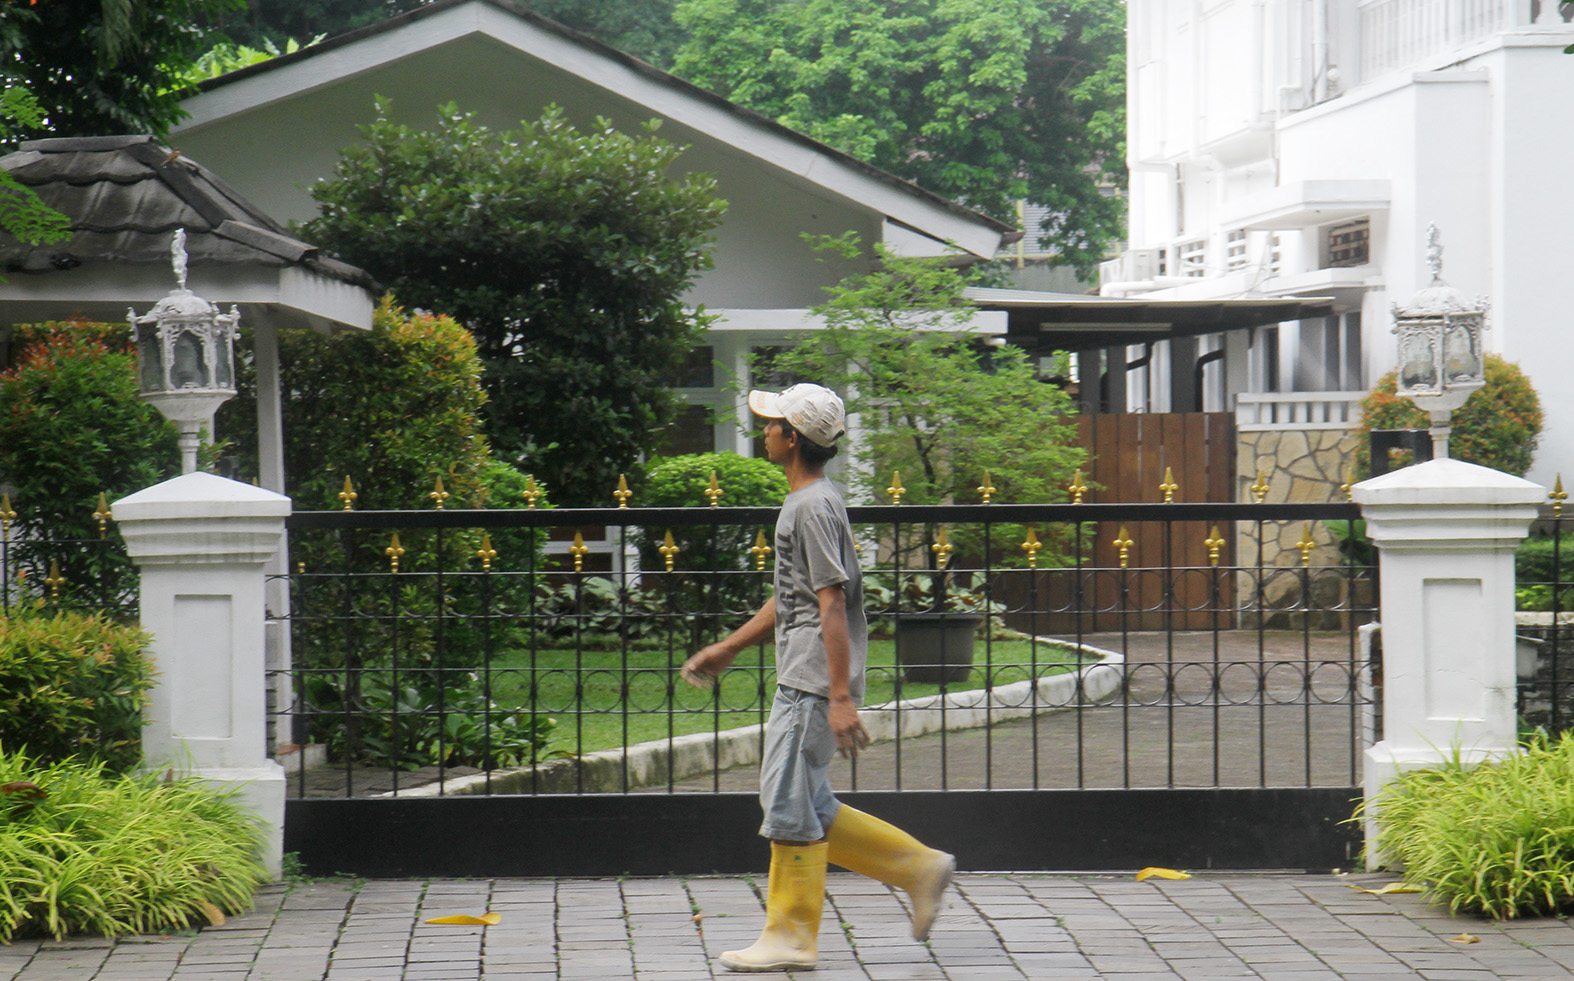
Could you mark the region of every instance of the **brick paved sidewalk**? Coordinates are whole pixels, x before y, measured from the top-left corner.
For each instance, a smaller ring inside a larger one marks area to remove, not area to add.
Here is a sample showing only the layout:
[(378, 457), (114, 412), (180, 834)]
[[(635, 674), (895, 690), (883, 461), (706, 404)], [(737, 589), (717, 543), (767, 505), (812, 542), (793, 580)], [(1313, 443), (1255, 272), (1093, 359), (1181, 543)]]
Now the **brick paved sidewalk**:
[[(1280, 981), (1423, 979), (1568, 978), (1574, 971), (1574, 925), (1558, 918), (1500, 924), (1440, 914), (1415, 895), (1373, 896), (1347, 887), (1388, 882), (1381, 876), (1206, 875), (1183, 881), (1136, 882), (1128, 875), (963, 874), (927, 946), (909, 940), (906, 914), (895, 896), (878, 882), (833, 872), (821, 938), (821, 969), (808, 977), (823, 981), (983, 981), (1031, 979), (1138, 981), (1258, 978)], [(750, 880), (736, 876), (613, 880), (333, 881), (267, 889), (254, 912), (198, 934), (110, 941), (22, 942), (0, 949), (0, 981), (382, 981), (546, 981), (552, 979), (688, 981), (733, 976), (713, 966), (718, 952), (751, 944), (761, 925), (760, 901)], [(485, 911), (501, 916), (497, 926), (437, 926), (419, 922), (434, 916)], [(1463, 931), (1480, 938), (1475, 944), (1452, 942)], [(703, 912), (702, 933), (690, 919), (695, 908)]]

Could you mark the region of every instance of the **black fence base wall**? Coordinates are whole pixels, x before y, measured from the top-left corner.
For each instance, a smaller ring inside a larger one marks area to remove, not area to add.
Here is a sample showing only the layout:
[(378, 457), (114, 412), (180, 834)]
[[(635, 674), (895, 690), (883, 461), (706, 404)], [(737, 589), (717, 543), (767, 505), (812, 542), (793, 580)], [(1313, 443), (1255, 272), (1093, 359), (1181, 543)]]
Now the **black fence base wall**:
[[(764, 872), (769, 850), (756, 833), (761, 813), (752, 794), (636, 794), (598, 796), (473, 796), (379, 799), (297, 799), (286, 802), (285, 851), (296, 853), (306, 873), (386, 877), (655, 875)], [(1287, 869), (1323, 872), (1353, 865), (1360, 851), (1360, 828), (1347, 822), (1361, 791), (1351, 788), (857, 792), (838, 794), (845, 803), (898, 824), (929, 844), (956, 853), (961, 871), (1099, 871), (1161, 866), (1180, 869)]]

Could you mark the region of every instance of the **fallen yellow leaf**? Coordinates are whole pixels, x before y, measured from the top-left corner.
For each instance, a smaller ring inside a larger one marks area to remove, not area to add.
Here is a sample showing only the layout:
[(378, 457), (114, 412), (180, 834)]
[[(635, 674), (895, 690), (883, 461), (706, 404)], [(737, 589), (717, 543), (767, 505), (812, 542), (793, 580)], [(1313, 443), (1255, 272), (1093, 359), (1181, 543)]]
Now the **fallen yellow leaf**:
[(1376, 889), (1369, 889), (1353, 883), (1345, 883), (1348, 887), (1367, 894), (1376, 895), (1382, 895), (1412, 893), (1420, 893), (1424, 891), (1421, 887), (1407, 886), (1402, 882), (1393, 882)]
[(428, 919), (423, 922), (430, 924), (451, 925), (495, 925), (500, 922), (501, 918), (500, 914), (494, 913), (487, 913), (480, 916), (456, 915)]
[(1460, 935), (1450, 938), (1450, 942), (1462, 944), (1471, 944), (1480, 942), (1480, 938), (1474, 935), (1467, 933), (1461, 933)]
[(212, 926), (217, 927), (226, 925), (226, 917), (220, 908), (215, 904), (210, 901), (205, 900), (200, 903), (200, 907)]
[(1138, 872), (1135, 877), (1137, 881), (1144, 881), (1149, 878), (1158, 878), (1174, 880), (1180, 880), (1192, 878), (1190, 874), (1162, 867), (1147, 867)]

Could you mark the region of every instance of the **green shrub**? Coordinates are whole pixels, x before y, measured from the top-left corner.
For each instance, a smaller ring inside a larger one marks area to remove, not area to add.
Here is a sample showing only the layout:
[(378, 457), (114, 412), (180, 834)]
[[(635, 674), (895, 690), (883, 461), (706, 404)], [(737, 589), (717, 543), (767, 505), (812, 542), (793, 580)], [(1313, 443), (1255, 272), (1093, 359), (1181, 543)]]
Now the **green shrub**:
[[(502, 760), (534, 735), (536, 724), (495, 709), (491, 749), (460, 720), (488, 712), (470, 671), (484, 659), (484, 633), (456, 618), (525, 607), (529, 597), (521, 578), (480, 576), (481, 531), (400, 529), (400, 576), (390, 579), (389, 531), (297, 533), (290, 536), (291, 565), (307, 574), (297, 577), (292, 635), (295, 666), (308, 673), (301, 710), (311, 717), (310, 739), (327, 743), (333, 755), (400, 767)], [(523, 508), (526, 477), (494, 456), (481, 430), (482, 368), (473, 336), (451, 318), (404, 310), (386, 296), (375, 311), (371, 331), (347, 331), (328, 337), (301, 330), (280, 336), (280, 372), (289, 382), (282, 406), (288, 488), (297, 510), (339, 510), (346, 477), (352, 479), (356, 510), (432, 510), (439, 479), (446, 508)], [(241, 473), (255, 473), (258, 449), (254, 424), (254, 365), (242, 346), (240, 395), (220, 411), (221, 431), (234, 431)], [(539, 560), (545, 531), (499, 530), (490, 534), (498, 568), (522, 569)], [(454, 727), (441, 746), (420, 716), (421, 706), (436, 708), (439, 678), (446, 680), (444, 725)], [(394, 710), (414, 713), (396, 728), (385, 718), (347, 730), (344, 719)], [(397, 699), (374, 679), (398, 657), (401, 695)], [(497, 620), (489, 639), (494, 649), (505, 649), (515, 628)]]
[[(1452, 414), (1449, 457), (1521, 476), (1531, 467), (1543, 418), (1539, 398), (1518, 366), (1492, 354), (1486, 355), (1485, 384)], [(1364, 436), (1374, 429), (1426, 429), (1429, 425), (1428, 414), (1409, 399), (1396, 395), (1397, 372), (1385, 374), (1362, 402), (1362, 417), (1358, 431), (1363, 437), (1356, 453), (1355, 468), (1358, 480), (1371, 473), (1369, 441)]]
[[(136, 574), (111, 523), (106, 532), (115, 547), (95, 548), (101, 530), (93, 517), (101, 493), (111, 501), (179, 473), (179, 455), (173, 426), (139, 396), (135, 357), (127, 327), (73, 321), (13, 327), (13, 364), (0, 374), (0, 482), (11, 485), (10, 501), (18, 516), (12, 528), (11, 563), (31, 569), (28, 582), (37, 591), (53, 560), (66, 584), (61, 594), (66, 601), (110, 607), (126, 603), (137, 587)], [(60, 544), (72, 540), (90, 542), (85, 546)]]
[(155, 775), (109, 777), (100, 765), (72, 761), (48, 765), (35, 763), (20, 753), (0, 748), (0, 944), (21, 936), (61, 936), (81, 932), (112, 936), (192, 927), (211, 921), (217, 911), (232, 913), (247, 909), (266, 874), (258, 860), (263, 838), (260, 824), (224, 795), (195, 780), (166, 781)]
[[(721, 507), (780, 506), (790, 487), (781, 468), (765, 459), (746, 458), (730, 451), (669, 457), (653, 457), (633, 484), (634, 502), (643, 507), (708, 507), (706, 492), (713, 474), (722, 493), (717, 502)], [(756, 560), (750, 550), (762, 530), (768, 543), (774, 534), (769, 526), (721, 526), (716, 529), (704, 525), (671, 528), (672, 536), (679, 551), (674, 557), (675, 571), (754, 570)], [(658, 551), (667, 528), (634, 529), (633, 536), (639, 548), (642, 568), (649, 570), (665, 569), (664, 559)]]
[(116, 625), (97, 615), (62, 612), (51, 615), (25, 614), (0, 619), (0, 745), (26, 749), (33, 759), (51, 763), (74, 757), (98, 761), (111, 771), (125, 771), (140, 761), (143, 714), (152, 680), (152, 667), (142, 653), (150, 638), (138, 628)]
[[(1468, 767), (1456, 757), (1438, 766), (1407, 771), (1388, 784), (1375, 806), (1381, 825), (1376, 845), (1389, 863), (1402, 866), (1406, 882), (1428, 889), (1454, 912), (1480, 913), (1497, 919), (1554, 914), (1574, 907), (1574, 756), (1574, 733), (1532, 740), (1523, 755)], [(1369, 801), (1355, 816), (1362, 820), (1373, 805)]]

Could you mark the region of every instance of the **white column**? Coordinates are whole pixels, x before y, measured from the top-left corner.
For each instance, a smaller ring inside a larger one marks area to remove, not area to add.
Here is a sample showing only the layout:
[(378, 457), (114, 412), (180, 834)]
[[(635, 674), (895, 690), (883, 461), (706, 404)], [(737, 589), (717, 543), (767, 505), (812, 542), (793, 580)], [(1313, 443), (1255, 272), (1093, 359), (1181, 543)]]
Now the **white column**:
[(262, 817), (269, 831), (263, 858), (269, 871), (277, 878), (281, 862), (285, 779), (281, 765), (267, 757), (264, 649), (265, 565), (280, 547), (291, 502), (287, 497), (200, 471), (184, 475), (115, 501), (112, 514), (141, 573), (141, 623), (151, 635), (155, 680), (143, 740), (144, 768), (196, 776), (217, 787), (238, 791), (239, 799)]
[[(1364, 792), (1370, 801), (1402, 770), (1439, 763), (1455, 754), (1472, 763), (1517, 753), (1514, 594), (1514, 552), (1547, 496), (1542, 486), (1498, 471), (1447, 458), (1405, 468), (1354, 485), (1351, 496), (1361, 506), (1367, 533), (1381, 552), (1382, 696), (1383, 740), (1365, 751)], [(1377, 828), (1368, 823), (1369, 845)]]

